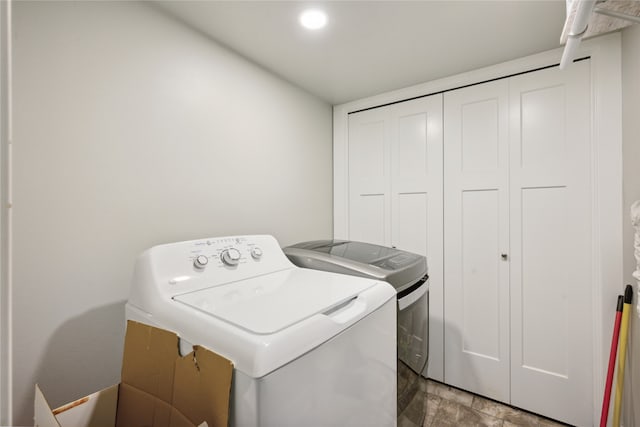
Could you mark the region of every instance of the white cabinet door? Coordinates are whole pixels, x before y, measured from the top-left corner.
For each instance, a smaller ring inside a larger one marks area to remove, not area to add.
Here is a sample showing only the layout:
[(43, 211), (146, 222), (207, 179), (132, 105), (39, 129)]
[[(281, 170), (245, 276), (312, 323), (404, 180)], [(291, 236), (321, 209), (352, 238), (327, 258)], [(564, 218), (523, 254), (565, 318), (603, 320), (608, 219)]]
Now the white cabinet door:
[(443, 213), (442, 94), (403, 102), (390, 106), (391, 112), (391, 202), (392, 209), (391, 220), (391, 230), (392, 244), (400, 249), (420, 254), (427, 257), (430, 278), (429, 305), (429, 360), (428, 371), (423, 375), (442, 381), (444, 365), (443, 336)]
[(391, 204), (390, 191), (391, 187), (390, 164), (390, 110), (386, 108), (378, 108), (349, 115), (349, 133), (348, 154), (349, 176), (349, 240), (362, 241), (387, 246), (391, 244)]
[(509, 402), (509, 304), (508, 261), (501, 256), (508, 253), (508, 84), (507, 80), (499, 80), (446, 93), (444, 100), (444, 130), (445, 233), (444, 270), (446, 281), (444, 286), (445, 316), (445, 382), (504, 402)]
[(554, 68), (510, 78), (510, 101), (511, 123), (510, 140), (511, 160), (510, 164), (511, 272), (511, 404), (575, 425), (590, 425), (592, 414), (592, 340), (591, 331), (592, 307), (591, 293), (592, 285), (591, 190), (589, 61), (580, 61), (561, 71)]

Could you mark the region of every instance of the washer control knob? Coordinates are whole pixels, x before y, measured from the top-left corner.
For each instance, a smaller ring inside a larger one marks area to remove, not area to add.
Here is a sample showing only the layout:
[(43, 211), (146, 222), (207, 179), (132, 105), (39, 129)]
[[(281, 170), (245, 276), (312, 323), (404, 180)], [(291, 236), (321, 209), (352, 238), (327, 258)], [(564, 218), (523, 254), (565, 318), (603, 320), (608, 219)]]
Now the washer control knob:
[(241, 256), (240, 252), (235, 248), (231, 248), (224, 250), (221, 255), (221, 258), (224, 264), (230, 266), (234, 266), (238, 264), (240, 260)]
[(262, 256), (263, 255), (263, 251), (258, 247), (253, 247), (251, 251), (251, 255), (255, 260), (259, 260)]
[(196, 269), (204, 269), (208, 263), (208, 257), (203, 255), (200, 255), (195, 259), (193, 264)]

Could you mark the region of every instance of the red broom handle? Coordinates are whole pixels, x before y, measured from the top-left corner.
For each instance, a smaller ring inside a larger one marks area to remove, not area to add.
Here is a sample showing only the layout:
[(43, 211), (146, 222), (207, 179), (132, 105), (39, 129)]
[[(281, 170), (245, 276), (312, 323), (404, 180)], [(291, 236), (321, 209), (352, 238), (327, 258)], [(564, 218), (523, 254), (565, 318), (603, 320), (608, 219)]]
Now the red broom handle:
[(616, 314), (612, 339), (606, 384), (605, 389), (600, 423), (600, 427), (606, 427), (610, 402), (611, 392), (617, 352), (619, 335), (624, 301), (624, 297), (619, 294), (617, 302)]

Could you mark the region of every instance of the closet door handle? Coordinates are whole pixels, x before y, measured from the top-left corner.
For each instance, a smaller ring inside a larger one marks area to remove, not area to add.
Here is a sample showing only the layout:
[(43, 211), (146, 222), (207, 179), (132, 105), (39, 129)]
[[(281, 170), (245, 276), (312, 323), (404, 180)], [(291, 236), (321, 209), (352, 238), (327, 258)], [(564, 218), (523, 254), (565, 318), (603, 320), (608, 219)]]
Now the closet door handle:
[(502, 253), (501, 256), (502, 260), (506, 260), (508, 259), (508, 255), (506, 253)]

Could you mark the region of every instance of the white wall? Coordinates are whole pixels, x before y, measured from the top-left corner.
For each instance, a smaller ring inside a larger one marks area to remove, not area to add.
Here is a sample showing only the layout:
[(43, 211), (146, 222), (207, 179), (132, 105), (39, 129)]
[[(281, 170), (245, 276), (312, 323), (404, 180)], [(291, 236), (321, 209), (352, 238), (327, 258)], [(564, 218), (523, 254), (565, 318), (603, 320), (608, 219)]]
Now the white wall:
[(331, 107), (223, 48), (146, 4), (126, 2), (46, 2), (14, 2), (13, 78), (14, 97), (12, 301), (13, 313), (13, 422), (17, 425), (31, 424), (33, 385), (37, 380), (54, 406), (118, 381), (122, 347), (124, 311), (134, 259), (143, 249), (159, 243), (221, 235), (263, 233), (274, 234), (283, 245), (314, 238), (332, 237)]
[(640, 123), (638, 119), (640, 115), (640, 25), (634, 25), (622, 31), (622, 62), (623, 128), (624, 210), (624, 277), (625, 283), (634, 284), (634, 306), (631, 316), (631, 329), (627, 362), (623, 407), (623, 425), (627, 427), (640, 425), (640, 319), (635, 308), (638, 304), (638, 284), (631, 275), (636, 267), (636, 262), (633, 252), (633, 242), (634, 230), (630, 223), (629, 210), (632, 203), (640, 198)]

